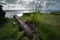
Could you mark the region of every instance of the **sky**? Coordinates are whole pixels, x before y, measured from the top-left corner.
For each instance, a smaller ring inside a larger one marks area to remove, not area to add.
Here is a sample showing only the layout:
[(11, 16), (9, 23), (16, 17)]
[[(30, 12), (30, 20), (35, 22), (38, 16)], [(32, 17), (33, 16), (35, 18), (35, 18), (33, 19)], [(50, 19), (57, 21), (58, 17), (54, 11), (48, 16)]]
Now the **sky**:
[[(17, 9), (21, 9), (32, 8), (33, 7), (34, 9), (35, 5), (35, 2), (33, 2), (37, 0), (0, 0), (1, 1), (0, 4), (3, 4), (3, 9), (6, 10), (11, 9), (12, 11), (12, 9), (16, 10)], [(6, 5), (5, 6), (5, 4), (6, 4)]]
[[(36, 10), (36, 8), (37, 6), (41, 6), (41, 10), (42, 12), (46, 10), (60, 10), (60, 0), (56, 0), (56, 1), (53, 0), (54, 2), (53, 2), (50, 0), (50, 2), (46, 1), (46, 0), (38, 0), (38, 3), (37, 0), (0, 0), (0, 4), (2, 4), (3, 5), (3, 10), (28, 10), (28, 11), (25, 11), (25, 12), (29, 12), (29, 10)], [(11, 15), (10, 14), (7, 14), (10, 17)], [(23, 14), (17, 14), (19, 16)], [(39, 1), (41, 1), (39, 2)], [(36, 4), (38, 4), (36, 5)], [(36, 2), (37, 2), (37, 3)], [(16, 13), (16, 12), (15, 12)], [(12, 14), (12, 13), (11, 13)], [(14, 14), (13, 15), (14, 15)], [(10, 16), (9, 15), (10, 15)]]
[[(30, 12), (30, 10), (35, 8), (35, 2), (34, 1), (36, 0), (0, 0), (0, 4), (4, 5), (3, 6), (3, 10), (24, 10), (24, 13), (27, 12)], [(20, 12), (16, 11), (17, 12), (14, 11), (12, 12), (6, 12), (6, 15), (4, 16), (9, 17), (14, 17), (12, 16), (18, 14), (16, 15), (21, 16), (23, 15), (18, 13), (23, 13), (23, 11), (18, 11)], [(27, 10), (28, 11), (26, 11), (26, 10)], [(14, 13), (14, 14), (13, 15), (13, 13)]]
[[(4, 5), (4, 9), (9, 9), (10, 8), (10, 9), (21, 9), (22, 8), (22, 9), (25, 9), (25, 8), (36, 8), (36, 5), (35, 5), (36, 0), (0, 0), (0, 1), (3, 1), (2, 3), (7, 4), (7, 5)], [(60, 10), (60, 0), (52, 0), (52, 1), (50, 0), (50, 3), (44, 0), (40, 0), (41, 1), (41, 4), (38, 4), (42, 6), (42, 10), (48, 9), (48, 10)], [(12, 8), (9, 7), (11, 6)], [(54, 1), (53, 3), (52, 1)], [(15, 4), (14, 6), (13, 4)], [(5, 2), (5, 3), (4, 3)], [(54, 3), (55, 2), (55, 3)], [(18, 4), (18, 5), (17, 5)], [(19, 6), (20, 5), (20, 6)], [(19, 6), (19, 7), (18, 6)], [(14, 7), (15, 7), (15, 8)]]
[(37, 0), (0, 0), (1, 1), (5, 1), (6, 3), (15, 4), (18, 2), (22, 2), (22, 1), (26, 2), (30, 2), (35, 1)]

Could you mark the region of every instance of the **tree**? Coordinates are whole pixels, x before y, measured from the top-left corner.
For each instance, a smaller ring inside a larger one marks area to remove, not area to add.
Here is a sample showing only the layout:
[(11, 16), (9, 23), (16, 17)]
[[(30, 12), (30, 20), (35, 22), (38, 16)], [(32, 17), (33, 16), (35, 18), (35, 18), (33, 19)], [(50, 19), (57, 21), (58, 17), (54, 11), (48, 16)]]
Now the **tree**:
[(4, 17), (5, 15), (5, 13), (2, 8), (4, 6), (0, 5), (0, 18)]

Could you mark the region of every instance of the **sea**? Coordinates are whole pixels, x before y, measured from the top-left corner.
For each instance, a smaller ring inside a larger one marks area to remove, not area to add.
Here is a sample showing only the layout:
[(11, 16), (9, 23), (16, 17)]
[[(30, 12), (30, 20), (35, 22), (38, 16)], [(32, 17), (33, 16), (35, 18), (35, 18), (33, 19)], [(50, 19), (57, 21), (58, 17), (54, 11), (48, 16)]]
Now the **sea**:
[(28, 10), (28, 11), (17, 10), (13, 10), (11, 11), (6, 11), (5, 17), (12, 18), (15, 16), (13, 15), (18, 15), (16, 16), (20, 17), (24, 14), (23, 13), (35, 12), (35, 10), (31, 11)]

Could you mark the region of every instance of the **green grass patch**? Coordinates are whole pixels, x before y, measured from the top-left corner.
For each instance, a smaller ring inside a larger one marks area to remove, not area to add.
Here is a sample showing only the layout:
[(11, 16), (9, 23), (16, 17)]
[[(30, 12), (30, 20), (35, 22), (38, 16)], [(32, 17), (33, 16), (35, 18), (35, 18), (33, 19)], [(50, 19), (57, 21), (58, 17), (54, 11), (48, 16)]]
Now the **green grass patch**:
[(21, 19), (26, 22), (31, 24), (34, 25), (35, 30), (38, 34), (38, 36), (36, 37), (39, 37), (34, 40), (60, 40), (60, 15), (56, 16), (58, 15), (45, 14), (40, 15), (40, 13), (38, 12), (36, 13), (28, 15), (30, 16), (26, 15), (24, 15), (19, 19)]
[(18, 29), (18, 25), (16, 24), (17, 25), (13, 25), (13, 23), (15, 20), (14, 19), (6, 18), (1, 18), (0, 21), (0, 40), (17, 40), (21, 39), (21, 40), (25, 37), (23, 35), (24, 31), (20, 32)]
[[(39, 34), (36, 36), (37, 37), (32, 40), (60, 40), (60, 15), (56, 15), (52, 14), (54, 15), (50, 14), (40, 14), (40, 12), (37, 12), (33, 14), (32, 13), (27, 15), (23, 15), (23, 16), (19, 18), (25, 22), (29, 23), (27, 24), (33, 24), (31, 25), (35, 28), (33, 29)], [(28, 38), (27, 37), (23, 35), (24, 31), (20, 32), (18, 29), (18, 25), (16, 24), (17, 25), (13, 25), (13, 22), (16, 20), (9, 18), (1, 18), (0, 21), (0, 40), (28, 40)]]

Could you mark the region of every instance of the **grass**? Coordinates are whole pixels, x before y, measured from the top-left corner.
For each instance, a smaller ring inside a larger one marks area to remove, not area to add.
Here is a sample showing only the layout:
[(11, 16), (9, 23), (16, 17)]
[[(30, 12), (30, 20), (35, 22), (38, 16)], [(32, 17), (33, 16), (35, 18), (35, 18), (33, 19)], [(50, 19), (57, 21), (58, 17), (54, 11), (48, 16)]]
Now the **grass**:
[(24, 34), (23, 30), (21, 33), (18, 29), (18, 25), (13, 25), (14, 19), (5, 18), (1, 18), (3, 19), (0, 19), (0, 25), (1, 23), (0, 28), (0, 40), (18, 40), (23, 38), (23, 32)]
[[(60, 40), (60, 15), (49, 14), (45, 14), (41, 15), (39, 14), (41, 13), (37, 12), (33, 14), (32, 13), (28, 15), (24, 15), (21, 17), (19, 18), (25, 22), (29, 23), (27, 24), (33, 24), (31, 25), (35, 28), (33, 29), (39, 34), (36, 36), (37, 37), (32, 40)], [(28, 40), (28, 38), (27, 37), (23, 35), (24, 31), (19, 31), (18, 29), (18, 25), (16, 24), (17, 25), (13, 25), (13, 22), (16, 20), (7, 18), (1, 18), (0, 21), (0, 40)]]
[(38, 32), (38, 36), (36, 37), (39, 37), (34, 40), (60, 40), (60, 15), (50, 14), (45, 14), (41, 15), (38, 13), (34, 13), (36, 14), (31, 14), (27, 16), (25, 15), (21, 18), (23, 21), (27, 21), (28, 24), (30, 24), (34, 25), (35, 31)]

